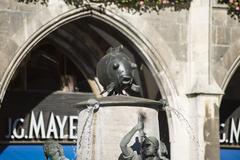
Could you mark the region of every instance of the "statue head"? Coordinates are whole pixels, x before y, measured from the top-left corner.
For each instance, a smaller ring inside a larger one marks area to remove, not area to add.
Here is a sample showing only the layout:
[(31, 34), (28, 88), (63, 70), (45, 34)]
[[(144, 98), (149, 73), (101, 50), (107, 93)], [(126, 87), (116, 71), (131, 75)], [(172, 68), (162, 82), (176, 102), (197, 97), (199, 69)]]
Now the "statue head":
[(124, 53), (124, 49), (123, 46), (118, 46), (120, 47), (112, 48), (108, 49), (107, 54), (103, 57), (100, 60), (97, 65), (97, 76), (100, 82), (106, 91), (110, 86), (113, 88), (110, 90), (118, 94), (119, 93), (124, 89), (131, 86), (133, 79), (134, 75), (134, 71), (137, 67), (137, 65), (131, 61), (129, 57)]
[(53, 140), (47, 140), (44, 144), (44, 152), (46, 159), (57, 160), (68, 160), (68, 159), (64, 157), (64, 153), (63, 148), (60, 144)]
[(156, 137), (151, 137), (152, 136), (148, 137), (145, 137), (144, 141), (142, 143), (142, 152), (143, 156), (147, 157), (148, 156), (156, 156), (158, 155), (159, 143), (159, 142)]

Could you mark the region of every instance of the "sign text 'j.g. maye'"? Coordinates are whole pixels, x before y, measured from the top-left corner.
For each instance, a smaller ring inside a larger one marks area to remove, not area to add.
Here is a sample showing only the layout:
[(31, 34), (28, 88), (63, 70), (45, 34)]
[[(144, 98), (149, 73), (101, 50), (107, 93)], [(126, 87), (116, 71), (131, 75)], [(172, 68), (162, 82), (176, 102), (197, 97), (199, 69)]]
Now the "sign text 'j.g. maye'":
[[(28, 122), (23, 118), (19, 118), (15, 119), (9, 118), (8, 121), (8, 127), (7, 132), (5, 136), (6, 139), (15, 139), (19, 140), (23, 139), (47, 139), (51, 138), (58, 139), (76, 139), (76, 132), (77, 126), (76, 126), (78, 118), (77, 116), (67, 115), (61, 115), (61, 118), (59, 115), (55, 115), (52, 111), (48, 119), (48, 120), (47, 124), (44, 120), (44, 112), (42, 111), (38, 112), (38, 116), (34, 116), (37, 114), (32, 111)], [(28, 123), (28, 128), (22, 127), (26, 124), (24, 123)]]

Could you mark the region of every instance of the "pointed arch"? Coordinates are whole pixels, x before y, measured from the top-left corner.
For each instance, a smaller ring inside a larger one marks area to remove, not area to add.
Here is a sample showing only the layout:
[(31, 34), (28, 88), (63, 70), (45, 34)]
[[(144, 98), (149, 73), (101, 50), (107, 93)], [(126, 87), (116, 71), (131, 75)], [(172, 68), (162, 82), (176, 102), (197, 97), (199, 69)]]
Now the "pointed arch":
[[(13, 35), (9, 41), (13, 46), (17, 46), (17, 49), (14, 55), (9, 64), (8, 64), (1, 80), (0, 99), (2, 101), (9, 84), (14, 74), (19, 66), (23, 60), (28, 54), (40, 41), (58, 28), (68, 23), (82, 18), (89, 17), (96, 19), (103, 22), (117, 30), (120, 33), (129, 40), (134, 50), (136, 51), (146, 64), (152, 73), (156, 81), (160, 91), (163, 98), (167, 99), (170, 106), (179, 106), (177, 99), (177, 89), (174, 83), (173, 79), (170, 74), (167, 63), (153, 44), (146, 39), (144, 35), (122, 17), (115, 14), (109, 10), (106, 9), (104, 13), (97, 7), (93, 6), (90, 8), (79, 8), (73, 9), (63, 8), (63, 10), (55, 13), (51, 13), (51, 9), (47, 10), (45, 14), (50, 16), (42, 20), (36, 25), (36, 19), (32, 18), (28, 25), (31, 30), (29, 32), (27, 37), (24, 36), (21, 29)], [(160, 37), (162, 51), (166, 55), (172, 55), (171, 51), (168, 46)], [(174, 126), (171, 118), (168, 118), (168, 120), (170, 139), (173, 139), (174, 131)], [(174, 64), (175, 60), (173, 57), (170, 61)], [(39, 12), (36, 16), (37, 17), (43, 13)]]

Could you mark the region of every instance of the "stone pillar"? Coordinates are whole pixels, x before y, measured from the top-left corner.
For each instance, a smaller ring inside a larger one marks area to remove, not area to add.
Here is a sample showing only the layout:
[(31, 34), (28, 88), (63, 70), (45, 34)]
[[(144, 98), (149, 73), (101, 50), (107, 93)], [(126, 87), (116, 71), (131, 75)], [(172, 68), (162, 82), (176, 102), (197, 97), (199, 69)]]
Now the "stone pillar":
[(191, 147), (192, 151), (189, 152), (196, 152), (196, 154), (192, 157), (196, 160), (218, 160), (219, 158), (219, 151), (220, 147), (219, 142), (219, 94), (209, 94), (203, 93), (205, 94), (190, 94), (188, 95), (190, 104), (190, 109), (191, 115), (189, 118), (192, 124), (194, 132), (196, 136), (197, 141), (193, 142)]
[(211, 9), (211, 0), (193, 0), (189, 11), (188, 37), (188, 62), (190, 86), (189, 85), (191, 94), (192, 93), (205, 91), (208, 86), (210, 82), (210, 61), (209, 57), (210, 51), (210, 42), (211, 37), (210, 32), (211, 17), (210, 19)]
[(189, 83), (188, 89), (189, 89), (187, 96), (189, 100), (189, 118), (194, 127), (193, 130), (195, 131), (197, 138), (197, 142), (194, 142), (190, 145), (193, 145), (190, 152), (197, 153), (191, 157), (197, 160), (215, 160), (219, 159), (219, 116), (218, 112), (219, 108), (219, 97), (222, 93), (222, 91), (212, 78), (211, 73), (211, 65), (210, 61), (211, 49), (211, 20), (212, 0), (193, 0), (191, 6), (189, 13), (188, 40), (189, 45), (188, 49), (188, 53)]

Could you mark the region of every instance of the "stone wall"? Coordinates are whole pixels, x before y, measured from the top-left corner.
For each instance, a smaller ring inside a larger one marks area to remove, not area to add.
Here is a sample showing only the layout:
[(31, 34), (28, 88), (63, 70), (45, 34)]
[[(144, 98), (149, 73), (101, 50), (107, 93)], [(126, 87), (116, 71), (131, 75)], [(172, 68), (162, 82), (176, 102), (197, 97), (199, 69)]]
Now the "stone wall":
[[(105, 11), (106, 16), (99, 12), (95, 11), (94, 15), (89, 14), (89, 16), (93, 16), (103, 17), (107, 23), (112, 24), (119, 22), (122, 24), (123, 31), (130, 37), (140, 37), (140, 39), (135, 41), (146, 56), (145, 59), (151, 68), (155, 68), (154, 78), (161, 79), (161, 83), (163, 87), (164, 96), (169, 99), (169, 102), (173, 108), (175, 103), (177, 107), (178, 100), (174, 97), (178, 92), (185, 93), (182, 89), (187, 83), (185, 74), (186, 75), (188, 30), (188, 11), (186, 10), (176, 12), (169, 8), (166, 9), (158, 13), (154, 12), (141, 14), (137, 13), (130, 13), (119, 9), (114, 6), (109, 6)], [(12, 76), (23, 59), (32, 48), (43, 38), (60, 26), (68, 22), (62, 20), (67, 19), (69, 15), (77, 15), (81, 16), (80, 12), (91, 12), (89, 11), (82, 11), (81, 8), (75, 8), (72, 6), (68, 6), (61, 0), (51, 0), (48, 6), (18, 3), (14, 0), (5, 0), (0, 2), (0, 28), (2, 29), (0, 32), (0, 62), (1, 98), (3, 98), (9, 82)], [(182, 136), (188, 137), (187, 132), (180, 134), (176, 134), (178, 128), (181, 128), (181, 124), (171, 124), (175, 131), (173, 132), (171, 140), (174, 147), (172, 147), (172, 157), (180, 157), (182, 149), (188, 150), (189, 146), (177, 141)], [(191, 155), (184, 155), (184, 159), (191, 158)], [(128, 33), (130, 29), (134, 33)], [(179, 125), (176, 129), (173, 125)], [(172, 99), (177, 102), (172, 102), (170, 99)], [(168, 123), (173, 123), (171, 119)], [(44, 34), (41, 36), (37, 35)]]
[(25, 28), (22, 32), (22, 36), (26, 36), (28, 31), (27, 26), (27, 24), (29, 20), (29, 16), (33, 14), (37, 11), (37, 8), (41, 8), (43, 6), (37, 5), (30, 5), (32, 4), (27, 5), (19, 3), (15, 3), (17, 2), (13, 0), (7, 1), (9, 0), (2, 0), (0, 3), (0, 22), (1, 20), (0, 27), (0, 62), (0, 73), (1, 77), (3, 76), (4, 72), (12, 59), (13, 59), (15, 53), (19, 46), (15, 43), (14, 42), (10, 42), (15, 33), (19, 31), (20, 29)]
[(212, 23), (212, 52), (211, 56), (212, 66), (212, 71), (214, 78), (218, 84), (220, 86), (224, 89), (232, 75), (232, 71), (234, 72), (236, 65), (235, 63), (240, 53), (239, 51), (240, 29), (240, 24), (237, 19), (232, 18), (227, 14), (227, 10), (226, 6), (222, 5), (217, 5), (213, 8)]
[[(191, 10), (173, 11), (170, 7), (157, 13), (154, 12), (141, 14), (123, 11), (113, 6), (109, 6), (104, 14), (97, 11), (93, 13), (87, 10), (83, 11), (79, 8), (68, 6), (61, 0), (50, 0), (48, 6), (18, 3), (14, 0), (2, 0), (0, 3), (0, 67), (1, 93), (0, 98), (4, 98), (4, 94), (11, 77), (9, 74), (13, 74), (17, 66), (32, 47), (37, 44), (40, 39), (47, 35), (60, 26), (68, 22), (62, 20), (70, 17), (64, 15), (76, 15), (75, 19), (80, 18), (80, 12), (87, 12), (89, 16), (100, 18), (106, 18), (103, 20), (112, 25), (117, 27), (126, 33), (141, 50), (145, 52), (143, 56), (154, 74), (154, 77), (158, 80), (158, 85), (163, 87), (164, 97), (168, 99), (170, 106), (180, 112), (189, 124), (194, 133), (194, 142), (189, 136), (188, 128), (183, 128), (184, 124), (180, 122), (179, 117), (170, 113), (168, 114), (168, 118), (171, 146), (171, 155), (173, 160), (184, 159), (188, 160), (192, 159), (196, 160), (205, 159), (218, 159), (219, 155), (218, 132), (218, 113), (217, 115), (218, 97), (220, 92), (216, 91), (218, 86), (223, 86), (224, 80), (233, 64), (238, 56), (240, 43), (238, 39), (240, 34), (239, 23), (228, 16), (225, 8), (214, 7), (212, 11), (209, 7), (209, 0), (193, 0)], [(37, 35), (47, 33), (41, 37)], [(115, 25), (115, 23), (121, 24), (121, 26)], [(212, 12), (212, 19), (209, 18)], [(213, 34), (209, 37), (209, 33)]]

